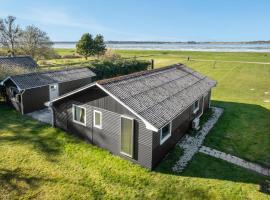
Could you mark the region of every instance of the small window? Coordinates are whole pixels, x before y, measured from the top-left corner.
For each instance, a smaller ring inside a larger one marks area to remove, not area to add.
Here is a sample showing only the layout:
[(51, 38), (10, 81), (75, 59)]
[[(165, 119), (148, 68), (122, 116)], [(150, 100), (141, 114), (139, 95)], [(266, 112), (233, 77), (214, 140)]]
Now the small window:
[(94, 127), (101, 129), (102, 127), (102, 113), (100, 111), (94, 110)]
[(57, 86), (55, 85), (50, 85), (50, 89), (52, 90), (56, 90), (57, 88)]
[(171, 123), (170, 123), (166, 125), (161, 129), (160, 138), (160, 144), (163, 144), (171, 135)]
[(199, 108), (199, 100), (196, 100), (193, 105), (193, 112), (194, 114), (198, 112)]
[(77, 123), (82, 125), (86, 125), (86, 109), (83, 107), (75, 105), (73, 105), (73, 121)]

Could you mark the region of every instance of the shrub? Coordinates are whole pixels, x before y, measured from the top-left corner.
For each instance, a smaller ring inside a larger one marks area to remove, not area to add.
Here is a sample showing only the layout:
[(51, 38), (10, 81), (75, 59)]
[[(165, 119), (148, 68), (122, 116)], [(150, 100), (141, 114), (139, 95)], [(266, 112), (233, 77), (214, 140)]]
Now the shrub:
[(70, 59), (79, 58), (83, 58), (81, 56), (74, 54), (69, 54), (61, 56), (62, 59)]
[(129, 74), (135, 72), (146, 70), (147, 70), (150, 65), (149, 61), (133, 59), (117, 59), (119, 60), (113, 59), (104, 59), (102, 60), (96, 60), (92, 62), (92, 70), (96, 73), (97, 77), (96, 77), (98, 80), (106, 78), (116, 77), (117, 76)]
[(116, 60), (121, 59), (121, 55), (116, 53), (113, 49), (107, 49), (103, 56), (102, 57), (103, 59), (108, 60)]

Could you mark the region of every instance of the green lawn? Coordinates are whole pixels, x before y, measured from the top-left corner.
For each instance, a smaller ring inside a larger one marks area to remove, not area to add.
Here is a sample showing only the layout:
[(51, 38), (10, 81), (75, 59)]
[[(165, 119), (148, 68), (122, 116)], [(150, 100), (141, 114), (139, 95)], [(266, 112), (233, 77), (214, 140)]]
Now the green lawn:
[(218, 81), (217, 87), (213, 91), (212, 99), (214, 105), (224, 107), (225, 111), (220, 121), (207, 137), (205, 144), (209, 146), (243, 158), (266, 166), (270, 166), (270, 65), (266, 64), (231, 63), (223, 62), (216, 62), (187, 61), (187, 56), (197, 59), (242, 61), (241, 60), (256, 62), (270, 62), (270, 53), (225, 53), (203, 52), (186, 52), (164, 51), (123, 51), (117, 51), (127, 57), (136, 55), (145, 57), (145, 59), (155, 59), (156, 67), (165, 66), (171, 64), (180, 62)]
[[(86, 199), (97, 198), (152, 199), (178, 198), (189, 199), (270, 199), (267, 195), (259, 192), (259, 183), (266, 178), (254, 173), (202, 154), (197, 154), (184, 172), (180, 174), (175, 174), (170, 170), (181, 153), (181, 149), (174, 149), (155, 171), (151, 172), (112, 155), (107, 152), (66, 134), (62, 131), (40, 124), (18, 114), (4, 106), (0, 106), (0, 199), (29, 198), (52, 199)], [(204, 145), (215, 148), (266, 166), (270, 165), (270, 102), (270, 65), (264, 64), (231, 63), (207, 61), (187, 61), (188, 56), (194, 59), (212, 60), (266, 62), (270, 62), (270, 53), (220, 53), (198, 52), (154, 51), (118, 51), (124, 57), (143, 56), (142, 59), (155, 59), (155, 66), (159, 67), (181, 62), (217, 80), (218, 84), (213, 91), (213, 104), (225, 108), (224, 114), (214, 128), (207, 137)], [(55, 60), (55, 62), (74, 63), (79, 61), (75, 59)], [(58, 50), (64, 55), (72, 54), (72, 50)]]
[(108, 152), (67, 134), (60, 130), (41, 124), (21, 115), (10, 109), (2, 105), (0, 108), (1, 115), (0, 122), (0, 199), (110, 199), (116, 199), (116, 198), (127, 199), (197, 199), (268, 199), (269, 196), (259, 191), (259, 183), (266, 178), (216, 159), (199, 154), (198, 153), (186, 171), (182, 174), (173, 174), (168, 166), (174, 163), (163, 161), (167, 167), (159, 168), (152, 172), (113, 155)]

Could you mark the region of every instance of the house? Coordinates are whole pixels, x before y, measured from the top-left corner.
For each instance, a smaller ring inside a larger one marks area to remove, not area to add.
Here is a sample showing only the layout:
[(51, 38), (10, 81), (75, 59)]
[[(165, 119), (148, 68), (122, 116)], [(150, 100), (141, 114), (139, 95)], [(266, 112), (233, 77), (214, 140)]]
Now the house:
[(0, 56), (0, 67), (18, 67), (30, 70), (33, 70), (37, 68), (38, 66), (36, 62), (34, 61), (32, 57), (28, 56), (20, 56), (8, 57), (4, 57)]
[(61, 128), (69, 132), (82, 136), (92, 143), (110, 151), (114, 154), (118, 155), (152, 170), (164, 157), (168, 152), (190, 128), (198, 123), (200, 116), (210, 107), (211, 90), (216, 84), (216, 82), (181, 64), (177, 64), (167, 67), (139, 72), (110, 79), (98, 81), (73, 91), (46, 103), (53, 111), (53, 126)]
[(74, 69), (69, 69), (54, 71), (41, 72), (29, 73), (18, 75), (10, 76), (5, 79), (1, 83), (1, 85), (4, 86), (5, 90), (6, 101), (12, 105), (17, 110), (24, 114), (39, 110), (45, 107), (44, 103), (64, 94), (88, 84), (92, 82), (92, 80), (95, 75), (89, 68), (72, 68)]

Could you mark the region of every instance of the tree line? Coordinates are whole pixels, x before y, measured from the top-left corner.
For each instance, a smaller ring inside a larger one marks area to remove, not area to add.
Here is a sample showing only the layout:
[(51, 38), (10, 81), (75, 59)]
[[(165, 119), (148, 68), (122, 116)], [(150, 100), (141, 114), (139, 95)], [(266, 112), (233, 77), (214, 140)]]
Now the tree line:
[(8, 17), (4, 19), (0, 18), (0, 44), (1, 48), (7, 51), (7, 55), (13, 56), (18, 55), (29, 55), (36, 59), (45, 58), (51, 57), (51, 56), (56, 54), (53, 48), (53, 44), (46, 32), (41, 30), (37, 27), (33, 25), (26, 26), (23, 30), (21, 26), (16, 23), (16, 17), (12, 16), (8, 16)]
[[(0, 47), (6, 51), (8, 55), (12, 56), (19, 55), (29, 55), (36, 59), (45, 59), (58, 57), (53, 48), (53, 43), (50, 39), (47, 33), (41, 30), (37, 27), (33, 25), (26, 26), (24, 29), (16, 23), (16, 17), (12, 16), (9, 16), (4, 19), (0, 18)], [(98, 56), (103, 55), (106, 51), (106, 46), (102, 35), (98, 34), (94, 37), (88, 33), (84, 33), (76, 46), (76, 52), (82, 56), (86, 59), (91, 56)]]

